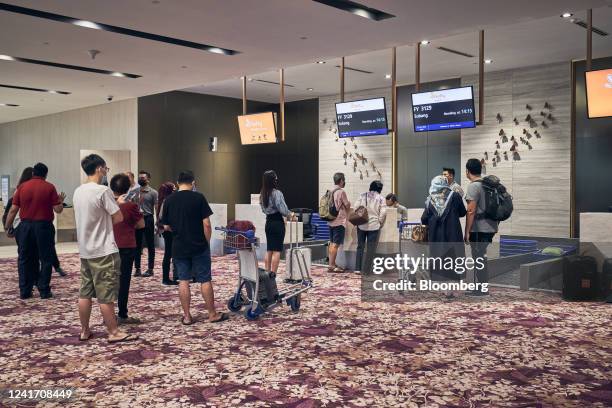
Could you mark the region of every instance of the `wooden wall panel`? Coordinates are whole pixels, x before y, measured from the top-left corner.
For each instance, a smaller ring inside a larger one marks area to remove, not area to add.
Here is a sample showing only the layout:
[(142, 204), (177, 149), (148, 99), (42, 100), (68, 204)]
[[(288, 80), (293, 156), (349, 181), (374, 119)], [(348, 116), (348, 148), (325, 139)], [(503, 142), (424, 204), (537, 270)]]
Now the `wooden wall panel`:
[(74, 190), (80, 183), (81, 171), (79, 171), (80, 149), (103, 150), (130, 150), (132, 154), (132, 171), (137, 172), (138, 145), (137, 108), (136, 99), (126, 100), (19, 121), (0, 124), (0, 174), (11, 174), (11, 183), (16, 183), (23, 168), (39, 162), (45, 163), (49, 168), (48, 180), (54, 183), (59, 191), (65, 191), (70, 202)]

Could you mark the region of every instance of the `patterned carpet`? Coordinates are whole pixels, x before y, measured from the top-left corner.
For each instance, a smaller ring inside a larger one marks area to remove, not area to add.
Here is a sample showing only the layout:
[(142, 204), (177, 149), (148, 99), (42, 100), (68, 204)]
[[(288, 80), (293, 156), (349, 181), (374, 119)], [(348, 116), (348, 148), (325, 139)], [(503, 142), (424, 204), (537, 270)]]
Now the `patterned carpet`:
[[(493, 288), (493, 296), (517, 298), (511, 302), (484, 302), (360, 303), (359, 278), (353, 275), (328, 275), (321, 267), (313, 272), (316, 287), (302, 297), (302, 310), (294, 315), (286, 305), (254, 323), (234, 314), (225, 324), (215, 325), (204, 322), (205, 313), (201, 296), (191, 298), (200, 321), (191, 327), (180, 325), (177, 287), (161, 287), (158, 269), (154, 278), (134, 278), (130, 298), (130, 313), (145, 320), (145, 324), (129, 328), (142, 337), (142, 341), (109, 346), (97, 307), (92, 319), (95, 338), (84, 344), (76, 339), (79, 329), (76, 302), (78, 291), (78, 256), (65, 254), (60, 260), (70, 276), (63, 278), (53, 277), (54, 300), (18, 300), (16, 264), (14, 259), (0, 260), (0, 388), (71, 387), (77, 391), (69, 406), (172, 407), (200, 405), (206, 406), (281, 407), (305, 408), (316, 407), (559, 407), (612, 406), (612, 336), (611, 305), (561, 302), (556, 296)], [(230, 256), (213, 260), (213, 273), (218, 306), (223, 308), (236, 282), (237, 262)], [(65, 402), (41, 402), (38, 406), (67, 406)], [(32, 406), (36, 403), (20, 401), (20, 406)]]

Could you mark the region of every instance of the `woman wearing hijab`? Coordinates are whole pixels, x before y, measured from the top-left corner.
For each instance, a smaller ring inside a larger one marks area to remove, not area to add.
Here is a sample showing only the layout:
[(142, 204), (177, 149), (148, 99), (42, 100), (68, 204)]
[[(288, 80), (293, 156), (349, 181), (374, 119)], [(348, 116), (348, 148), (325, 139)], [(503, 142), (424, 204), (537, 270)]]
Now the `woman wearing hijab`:
[[(421, 218), (421, 224), (428, 226), (429, 257), (435, 259), (439, 258), (443, 261), (441, 266), (439, 262), (433, 262), (434, 266), (431, 275), (433, 280), (452, 281), (458, 281), (462, 276), (453, 269), (447, 269), (443, 267), (447, 258), (451, 258), (454, 266), (457, 258), (465, 257), (465, 248), (463, 242), (463, 236), (460, 218), (466, 216), (466, 209), (461, 196), (450, 188), (448, 181), (445, 176), (436, 176), (432, 180), (424, 212)], [(454, 293), (446, 293), (447, 297), (454, 297)]]
[(176, 273), (173, 267), (173, 279), (170, 281), (170, 270), (173, 239), (171, 231), (165, 231), (163, 227), (159, 223), (163, 209), (163, 204), (166, 198), (176, 191), (176, 187), (174, 183), (168, 181), (164, 183), (159, 187), (158, 192), (157, 212), (158, 216), (158, 233), (163, 237), (164, 243), (164, 254), (162, 264), (162, 284), (167, 285), (178, 285), (178, 281)]

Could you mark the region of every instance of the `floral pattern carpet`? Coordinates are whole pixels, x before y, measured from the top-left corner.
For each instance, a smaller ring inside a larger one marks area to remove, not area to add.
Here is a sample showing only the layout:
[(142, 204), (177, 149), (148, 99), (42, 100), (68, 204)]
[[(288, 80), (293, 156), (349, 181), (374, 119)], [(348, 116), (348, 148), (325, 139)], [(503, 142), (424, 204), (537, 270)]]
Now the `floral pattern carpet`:
[[(197, 323), (191, 326), (181, 326), (177, 288), (161, 286), (160, 253), (154, 278), (133, 278), (129, 307), (131, 315), (143, 318), (144, 324), (128, 328), (142, 337), (138, 342), (108, 345), (97, 305), (91, 318), (95, 337), (87, 342), (78, 342), (79, 325), (76, 305), (79, 282), (78, 255), (61, 255), (61, 263), (69, 275), (63, 279), (54, 274), (52, 284), (55, 299), (18, 299), (16, 260), (0, 259), (0, 388), (73, 388), (76, 395), (69, 401), (19, 401), (19, 406), (56, 406), (181, 407), (185, 406), (244, 407), (561, 407), (612, 406), (612, 309), (610, 304), (562, 302), (556, 295), (493, 288), (492, 296), (513, 298), (508, 302), (423, 302), (361, 303), (359, 277), (351, 274), (331, 275), (322, 268), (313, 268), (314, 288), (302, 297), (301, 309), (296, 315), (284, 304), (254, 323), (237, 314), (223, 324), (207, 324), (202, 300), (193, 285), (192, 305)], [(223, 309), (235, 286), (238, 266), (232, 255), (212, 260), (217, 305)], [(0, 406), (8, 406), (11, 402), (2, 400)]]

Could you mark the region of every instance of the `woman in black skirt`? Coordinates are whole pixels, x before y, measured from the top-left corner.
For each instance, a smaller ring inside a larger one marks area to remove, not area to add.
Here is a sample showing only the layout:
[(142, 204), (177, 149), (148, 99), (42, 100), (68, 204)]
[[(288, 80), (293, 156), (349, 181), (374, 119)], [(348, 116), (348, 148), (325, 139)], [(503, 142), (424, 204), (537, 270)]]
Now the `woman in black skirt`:
[(272, 169), (263, 173), (262, 184), (262, 188), (260, 194), (260, 203), (262, 210), (266, 216), (266, 222), (265, 229), (267, 244), (267, 250), (265, 258), (265, 270), (276, 273), (280, 260), (280, 256), (283, 248), (285, 233), (285, 223), (284, 216), (289, 220), (294, 220), (294, 214), (290, 212), (285, 202), (283, 194), (278, 188), (278, 178), (276, 173)]

